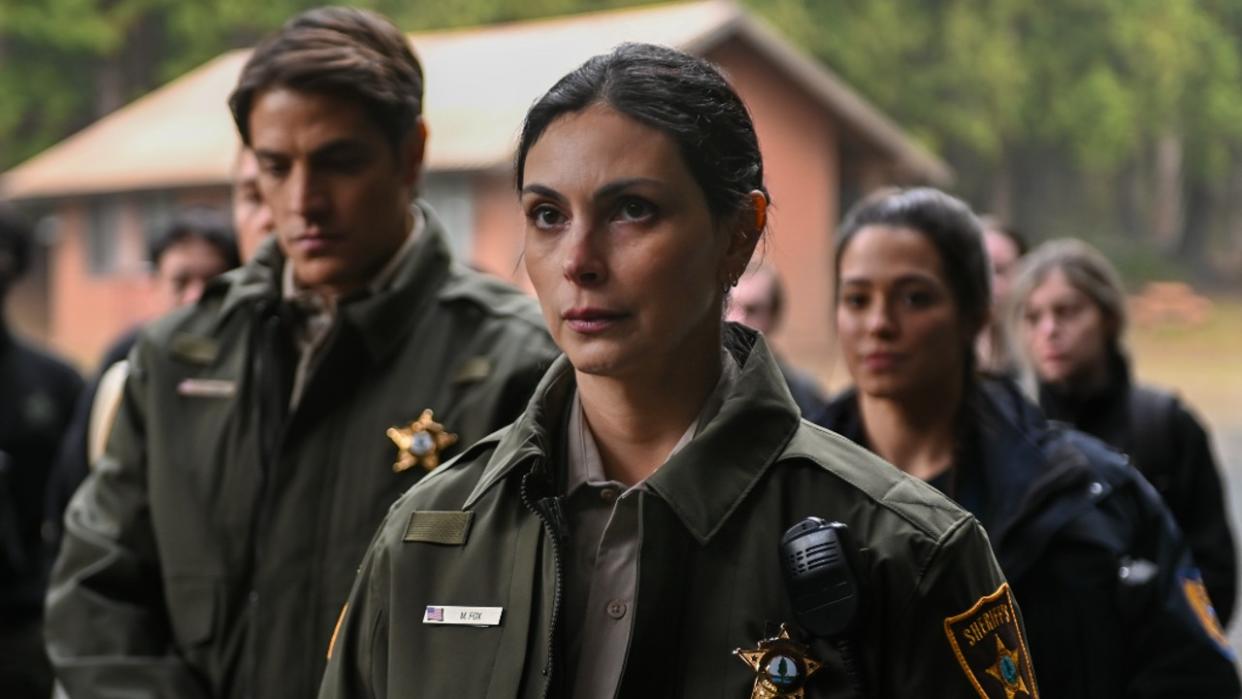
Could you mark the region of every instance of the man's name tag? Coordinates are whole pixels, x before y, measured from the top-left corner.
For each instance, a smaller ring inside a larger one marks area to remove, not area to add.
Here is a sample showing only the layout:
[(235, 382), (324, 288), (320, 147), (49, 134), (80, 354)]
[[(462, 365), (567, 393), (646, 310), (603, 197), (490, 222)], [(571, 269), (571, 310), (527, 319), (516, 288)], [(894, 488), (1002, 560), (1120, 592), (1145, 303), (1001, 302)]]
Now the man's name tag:
[(232, 398), (236, 393), (236, 382), (229, 380), (207, 379), (189, 379), (182, 380), (177, 386), (178, 395), (189, 397), (216, 398)]
[(499, 626), (503, 611), (502, 607), (437, 606), (436, 606), (430, 605), (425, 608), (423, 624), (476, 626), (480, 627)]

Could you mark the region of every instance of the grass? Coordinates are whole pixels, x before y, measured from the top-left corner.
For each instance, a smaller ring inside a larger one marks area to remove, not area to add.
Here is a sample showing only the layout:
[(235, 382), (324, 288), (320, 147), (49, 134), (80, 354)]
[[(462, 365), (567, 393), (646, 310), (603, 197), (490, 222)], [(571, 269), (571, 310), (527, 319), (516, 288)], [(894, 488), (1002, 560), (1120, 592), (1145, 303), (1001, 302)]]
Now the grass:
[(1216, 297), (1205, 321), (1193, 326), (1164, 323), (1129, 328), (1128, 343), (1138, 377), (1145, 382), (1175, 390), (1211, 422), (1218, 425), (1231, 424), (1242, 426), (1242, 297)]

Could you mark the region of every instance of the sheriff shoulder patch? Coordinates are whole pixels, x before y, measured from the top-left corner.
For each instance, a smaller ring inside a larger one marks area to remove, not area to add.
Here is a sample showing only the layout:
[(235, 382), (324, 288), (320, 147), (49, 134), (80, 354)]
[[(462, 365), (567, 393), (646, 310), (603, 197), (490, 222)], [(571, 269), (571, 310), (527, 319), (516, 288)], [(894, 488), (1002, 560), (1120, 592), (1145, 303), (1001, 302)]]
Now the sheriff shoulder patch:
[(945, 632), (955, 655), (968, 678), (982, 699), (1013, 699), (1017, 697), (1038, 699), (1038, 693), (1026, 641), (1020, 627), (1012, 593), (1007, 583), (1003, 583), (995, 592), (979, 599), (968, 610), (944, 620)]
[(1196, 569), (1190, 568), (1178, 572), (1184, 594), (1197, 619), (1206, 633), (1217, 645), (1223, 654), (1234, 660), (1235, 655), (1220, 624), (1210, 600), (1200, 574)]

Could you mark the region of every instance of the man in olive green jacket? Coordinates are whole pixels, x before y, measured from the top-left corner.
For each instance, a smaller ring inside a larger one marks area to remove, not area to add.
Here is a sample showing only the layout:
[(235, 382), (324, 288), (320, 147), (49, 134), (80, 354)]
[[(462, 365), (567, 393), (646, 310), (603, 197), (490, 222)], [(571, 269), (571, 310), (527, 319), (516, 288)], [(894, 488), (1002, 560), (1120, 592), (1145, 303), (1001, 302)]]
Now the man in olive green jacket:
[[(801, 420), (776, 363), (761, 337), (734, 325), (729, 343), (741, 373), (715, 418), (640, 486), (638, 578), (634, 602), (608, 609), (612, 618), (635, 614), (623, 666), (615, 697), (908, 697), (1034, 699), (1039, 697), (1019, 613), (978, 522), (942, 495), (833, 433)], [(415, 486), (394, 506), (367, 554), (335, 637), (320, 699), (369, 699), (452, 696), (485, 698), (567, 697), (564, 587), (576, 570), (564, 562), (574, 533), (564, 527), (566, 413), (574, 392), (573, 368), (562, 357), (545, 377), (524, 415), (509, 428), (487, 438)], [(811, 637), (799, 623), (782, 576), (779, 544), (786, 529), (811, 514), (847, 524), (857, 549), (854, 563), (863, 602), (852, 638), (854, 662), (847, 660), (838, 641)], [(793, 643), (772, 640), (784, 623)], [(785, 694), (769, 691), (787, 678)]]
[(263, 165), (259, 183), (272, 207), (278, 234), (245, 266), (216, 280), (197, 303), (147, 327), (130, 356), (130, 373), (104, 456), (68, 508), (66, 536), (48, 600), (47, 642), (59, 679), (74, 699), (121, 696), (175, 698), (312, 696), (319, 682), (331, 632), (367, 543), (389, 506), (429, 468), (516, 417), (555, 352), (533, 303), (519, 292), (453, 262), (440, 223), (425, 204), (411, 205), (425, 134), (418, 115), (422, 76), (403, 36), (379, 16), (361, 11), (327, 7), (301, 15), (254, 52), (233, 100), (240, 129)]

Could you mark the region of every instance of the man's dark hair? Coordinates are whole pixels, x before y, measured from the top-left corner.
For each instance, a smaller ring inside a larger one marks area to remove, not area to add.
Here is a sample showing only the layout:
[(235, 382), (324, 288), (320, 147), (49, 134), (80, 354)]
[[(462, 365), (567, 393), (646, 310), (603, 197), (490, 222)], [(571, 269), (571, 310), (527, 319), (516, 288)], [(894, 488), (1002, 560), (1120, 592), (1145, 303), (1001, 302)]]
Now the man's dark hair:
[(23, 276), (29, 264), (31, 252), (31, 239), (32, 231), (27, 219), (11, 206), (0, 201), (0, 301), (2, 299), (9, 286)]
[(268, 89), (281, 88), (331, 95), (359, 102), (370, 117), (394, 146), (400, 143), (415, 125), (422, 112), (423, 76), (421, 67), (404, 35), (384, 17), (368, 10), (333, 6), (309, 10), (294, 17), (256, 48), (243, 69), (237, 85), (229, 99), (229, 105), (243, 143), (250, 145), (249, 117), (256, 94)]
[(240, 258), (235, 236), (227, 217), (221, 212), (215, 210), (200, 208), (180, 212), (161, 234), (152, 241), (149, 247), (149, 260), (153, 269), (158, 268), (161, 259), (168, 250), (189, 240), (200, 240), (212, 246), (219, 254), (226, 265), (226, 269), (231, 269), (240, 265)]
[(739, 212), (751, 205), (749, 193), (756, 190), (767, 193), (763, 178), (763, 163), (752, 120), (742, 100), (710, 62), (669, 48), (647, 44), (626, 43), (606, 54), (595, 56), (564, 77), (536, 102), (527, 115), (518, 146), (515, 167), (517, 189), (522, 190), (526, 155), (550, 124), (560, 116), (585, 110), (595, 104), (603, 104), (624, 115), (670, 136), (679, 148), (686, 165), (703, 192), (713, 217), (719, 218)]

